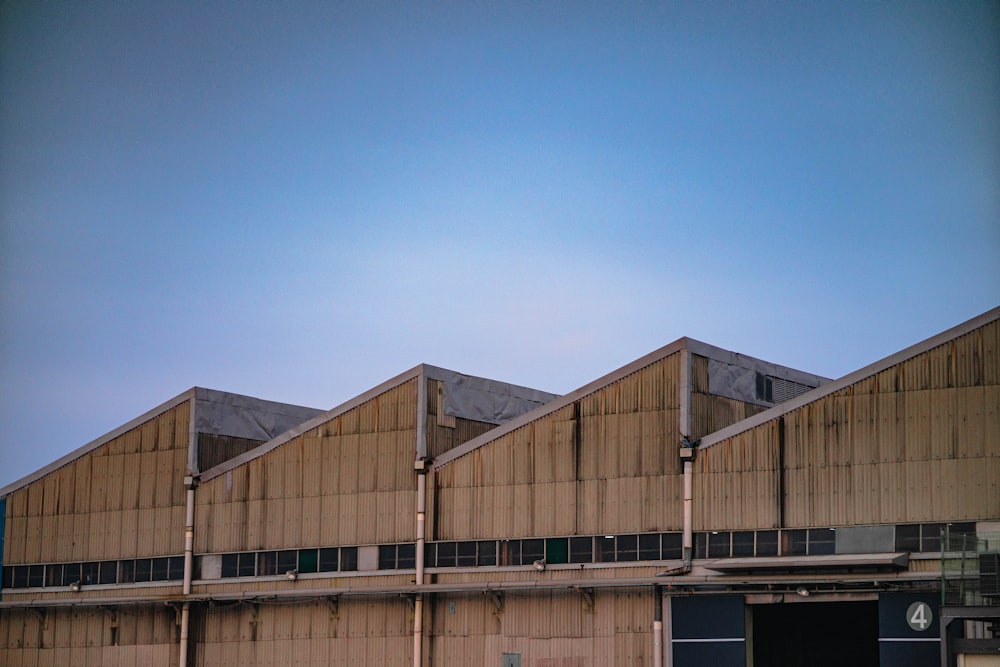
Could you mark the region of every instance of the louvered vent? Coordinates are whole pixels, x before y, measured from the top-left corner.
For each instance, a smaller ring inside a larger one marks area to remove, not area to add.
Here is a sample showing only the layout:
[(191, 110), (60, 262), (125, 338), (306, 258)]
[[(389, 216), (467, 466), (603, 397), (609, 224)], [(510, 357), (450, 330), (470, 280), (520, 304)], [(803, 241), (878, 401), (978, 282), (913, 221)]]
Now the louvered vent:
[(776, 377), (768, 377), (772, 381), (773, 403), (781, 403), (792, 399), (812, 389), (810, 386), (792, 381)]

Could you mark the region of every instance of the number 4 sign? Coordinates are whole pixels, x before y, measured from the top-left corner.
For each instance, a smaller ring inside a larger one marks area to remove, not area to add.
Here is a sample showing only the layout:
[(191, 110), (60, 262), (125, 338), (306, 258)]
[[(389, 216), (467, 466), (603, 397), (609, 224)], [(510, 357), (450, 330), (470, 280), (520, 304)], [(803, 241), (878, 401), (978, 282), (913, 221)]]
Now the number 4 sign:
[(933, 620), (933, 613), (927, 602), (918, 601), (910, 605), (906, 612), (906, 620), (910, 628), (916, 631), (924, 631), (929, 628)]

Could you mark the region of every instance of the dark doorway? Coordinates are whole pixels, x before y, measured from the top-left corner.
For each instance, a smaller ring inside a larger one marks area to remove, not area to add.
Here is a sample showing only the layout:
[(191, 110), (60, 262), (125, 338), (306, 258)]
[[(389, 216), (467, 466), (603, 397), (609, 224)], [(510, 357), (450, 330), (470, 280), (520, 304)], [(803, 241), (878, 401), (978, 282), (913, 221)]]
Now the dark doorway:
[(879, 667), (878, 620), (878, 603), (874, 601), (867, 602), (811, 602), (759, 605), (752, 606), (753, 667)]

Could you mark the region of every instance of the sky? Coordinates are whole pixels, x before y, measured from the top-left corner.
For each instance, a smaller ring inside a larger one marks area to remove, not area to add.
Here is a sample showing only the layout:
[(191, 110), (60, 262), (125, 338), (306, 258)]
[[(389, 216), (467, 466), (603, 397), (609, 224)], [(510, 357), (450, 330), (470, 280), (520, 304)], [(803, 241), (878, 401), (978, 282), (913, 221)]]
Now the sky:
[(453, 2), (15, 1), (0, 2), (0, 423), (0, 486), (11, 483), (196, 385), (327, 410), (422, 362), (563, 394), (683, 336), (825, 376), (837, 378), (997, 306), (1000, 298), (1000, 2)]

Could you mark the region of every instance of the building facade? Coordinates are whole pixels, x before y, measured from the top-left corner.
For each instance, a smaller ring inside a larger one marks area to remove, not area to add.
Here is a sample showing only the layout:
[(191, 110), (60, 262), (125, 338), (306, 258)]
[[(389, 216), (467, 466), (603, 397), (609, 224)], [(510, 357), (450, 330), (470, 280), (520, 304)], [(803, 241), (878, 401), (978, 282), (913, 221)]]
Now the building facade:
[[(480, 665), (551, 667), (614, 665), (973, 665), (990, 663), (992, 596), (977, 566), (1000, 546), (1000, 317), (999, 308), (835, 381), (684, 338), (563, 396), (421, 365), (327, 412), (195, 388), (0, 492), (3, 585), (0, 591), (0, 665)], [(957, 544), (974, 544), (973, 557), (964, 559), (954, 598), (943, 600), (942, 564)]]

